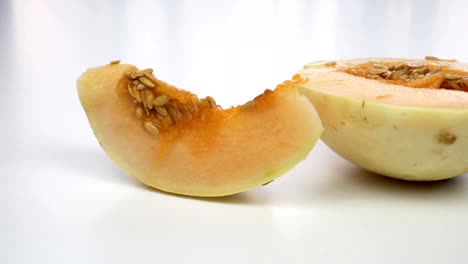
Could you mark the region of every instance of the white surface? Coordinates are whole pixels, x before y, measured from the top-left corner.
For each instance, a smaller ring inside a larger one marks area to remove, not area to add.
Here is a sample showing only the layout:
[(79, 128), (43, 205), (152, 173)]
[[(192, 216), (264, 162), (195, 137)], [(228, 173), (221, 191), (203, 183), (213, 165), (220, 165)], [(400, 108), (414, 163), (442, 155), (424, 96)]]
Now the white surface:
[(467, 175), (451, 180), (432, 183), (411, 183), (389, 179), (366, 172), (341, 159), (320, 142), (307, 159), (283, 177), (269, 185), (237, 195), (218, 199), (197, 199), (166, 194), (145, 187), (125, 174), (109, 161), (94, 138), (76, 94), (75, 80), (87, 67), (106, 63), (115, 58), (137, 65), (153, 67), (160, 78), (203, 96), (211, 95), (224, 106), (241, 103), (291, 76), (305, 63), (316, 60), (377, 56), (416, 57), (431, 55), (468, 61), (466, 29), (468, 1), (163, 1), (159, 2), (99, 1), (14, 1), (2, 0), (0, 5), (0, 80), (2, 87), (0, 106), (1, 133), (0, 234), (0, 263), (339, 263), (468, 263), (468, 179)]

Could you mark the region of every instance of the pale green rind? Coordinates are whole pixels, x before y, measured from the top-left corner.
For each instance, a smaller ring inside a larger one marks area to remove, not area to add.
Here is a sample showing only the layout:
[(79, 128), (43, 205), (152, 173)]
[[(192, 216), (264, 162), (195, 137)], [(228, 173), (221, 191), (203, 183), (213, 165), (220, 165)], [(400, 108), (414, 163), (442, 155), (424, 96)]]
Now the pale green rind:
[[(444, 179), (458, 176), (468, 171), (468, 109), (449, 109), (409, 107), (362, 101), (328, 94), (306, 87), (299, 87), (302, 93), (306, 95), (314, 105), (318, 112), (325, 128), (322, 139), (331, 149), (344, 158), (370, 171), (387, 176), (400, 179), (419, 181), (427, 181)], [(440, 139), (441, 135), (453, 135), (457, 139), (453, 142), (444, 142)]]

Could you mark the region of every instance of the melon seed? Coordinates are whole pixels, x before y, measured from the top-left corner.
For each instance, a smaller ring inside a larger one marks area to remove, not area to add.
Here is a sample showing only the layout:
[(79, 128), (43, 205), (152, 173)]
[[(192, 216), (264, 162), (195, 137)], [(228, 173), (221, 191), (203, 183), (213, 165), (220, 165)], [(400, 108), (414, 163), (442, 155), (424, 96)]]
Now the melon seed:
[(249, 101), (242, 105), (240, 109), (242, 110), (240, 111), (246, 111), (253, 107), (255, 104), (255, 100), (250, 100), (252, 101)]
[(379, 75), (387, 72), (388, 70), (389, 69), (385, 66), (376, 65), (372, 67), (371, 66), (368, 70), (368, 73), (372, 75)]
[(151, 109), (153, 108), (154, 96), (153, 92), (148, 90), (146, 95), (144, 99), (148, 108)]
[(424, 75), (430, 72), (429, 68), (425, 66), (420, 68), (419, 68), (413, 71), (417, 72), (416, 73)]
[(135, 78), (142, 77), (143, 76), (143, 72), (139, 71), (135, 71), (133, 74), (133, 75)]
[(439, 61), (442, 60), (434, 56), (425, 56), (425, 60), (435, 61)]
[(391, 80), (394, 80), (395, 81), (399, 79), (399, 78), (396, 72), (391, 72), (390, 76), (389, 74), (387, 78)]
[(135, 87), (137, 86), (133, 86), (132, 89), (132, 94), (135, 100), (140, 103), (142, 102), (141, 96), (139, 90)]
[(264, 92), (265, 95), (269, 94), (273, 92), (271, 89), (265, 89)]
[(166, 127), (168, 127), (173, 125), (173, 123), (172, 119), (170, 115), (167, 116), (163, 118), (165, 119), (162, 120), (162, 124)]
[(193, 96), (191, 99), (191, 105), (194, 112), (194, 113), (198, 113), (198, 106), (197, 102), (198, 100), (196, 96)]
[(167, 116), (168, 114), (168, 112), (166, 108), (162, 106), (156, 106), (155, 108), (158, 113), (163, 116)]
[(156, 106), (162, 106), (166, 104), (170, 99), (170, 96), (166, 94), (162, 94), (164, 95), (161, 95), (157, 97), (153, 100), (153, 105)]
[(401, 75), (400, 74), (400, 79), (404, 81), (408, 81), (409, 80), (409, 76), (405, 74)]
[(144, 74), (145, 72), (151, 74), (153, 73), (153, 69), (151, 68), (146, 68), (140, 71), (141, 72)]
[(133, 93), (132, 88), (129, 83), (128, 85), (127, 83), (127, 88), (129, 92), (129, 94), (133, 97), (134, 97)]
[(468, 92), (468, 77), (463, 77), (462, 80), (459, 80), (459, 89), (463, 91)]
[(408, 67), (404, 64), (400, 64), (396, 66), (395, 69), (397, 71), (403, 70), (407, 68)]
[(457, 74), (449, 74), (451, 73), (447, 74), (446, 73), (445, 78), (448, 80), (452, 81), (461, 79), (461, 76)]
[(422, 67), (424, 66), (423, 64), (415, 63), (413, 64), (407, 64), (407, 66), (408, 68), (414, 70), (412, 69), (417, 69)]
[(169, 114), (173, 123), (177, 125), (179, 122), (179, 114), (178, 112), (174, 107), (170, 106), (168, 108)]
[(442, 61), (451, 62), (455, 62), (458, 60), (454, 59), (442, 59), (432, 56), (425, 56), (425, 60), (434, 61)]
[(158, 129), (153, 123), (149, 122), (145, 122), (144, 125), (145, 129), (149, 132), (154, 135), (158, 135), (159, 134), (159, 130)]
[(207, 102), (213, 107), (217, 106), (216, 105), (216, 102), (215, 101), (211, 96), (207, 96), (206, 99)]
[(112, 60), (114, 61), (110, 61), (111, 66), (112, 65), (119, 64), (120, 62), (120, 60)]
[(149, 87), (154, 88), (155, 86), (153, 82), (148, 78), (144, 76), (140, 76), (142, 77), (139, 77), (140, 82), (141, 82), (145, 85)]
[(144, 76), (149, 79), (155, 84), (159, 83), (158, 82), (157, 78), (152, 74), (152, 71), (151, 73), (147, 72), (144, 72)]
[(147, 90), (142, 90), (140, 96), (141, 94), (142, 102), (143, 103), (145, 110), (147, 107), (147, 105), (145, 99)]

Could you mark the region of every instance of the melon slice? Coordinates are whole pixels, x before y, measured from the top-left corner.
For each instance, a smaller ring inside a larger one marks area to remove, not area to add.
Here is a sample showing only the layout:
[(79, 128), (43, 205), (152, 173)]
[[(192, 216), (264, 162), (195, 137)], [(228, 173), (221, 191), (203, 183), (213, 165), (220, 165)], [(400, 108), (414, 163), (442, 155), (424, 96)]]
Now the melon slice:
[(426, 60), (386, 59), (367, 59), (332, 62), (319, 62), (306, 65), (295, 77), (308, 80), (299, 87), (302, 92), (307, 95), (318, 111), (325, 128), (322, 139), (331, 149), (346, 159), (370, 171), (387, 176), (402, 179), (424, 181), (444, 179), (460, 175), (468, 171), (468, 64), (440, 60), (428, 56)]
[(223, 110), (210, 96), (201, 100), (193, 94), (170, 85), (156, 78), (150, 69), (139, 70), (131, 65), (112, 63), (112, 64), (89, 69), (80, 77), (77, 84), (79, 97), (95, 135), (103, 149), (114, 162), (127, 173), (149, 186), (168, 192), (193, 196), (222, 196), (241, 192), (272, 181), (293, 167), (306, 157), (322, 133), (321, 122), (314, 108), (305, 96), (300, 95), (295, 85), (304, 80), (288, 81), (280, 85), (273, 91), (269, 90), (243, 105)]

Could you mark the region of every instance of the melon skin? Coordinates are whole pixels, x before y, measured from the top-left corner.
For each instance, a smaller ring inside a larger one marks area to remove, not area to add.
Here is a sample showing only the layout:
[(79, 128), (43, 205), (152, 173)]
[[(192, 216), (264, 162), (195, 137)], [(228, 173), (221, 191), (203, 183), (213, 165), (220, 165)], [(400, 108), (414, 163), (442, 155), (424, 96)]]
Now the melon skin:
[(292, 168), (299, 162), (305, 159), (319, 138), (323, 130), (318, 114), (307, 98), (299, 93), (294, 85), (280, 85), (264, 103), (258, 103), (247, 111), (243, 112), (231, 109), (229, 117), (221, 122), (209, 122), (209, 117), (182, 130), (177, 136), (170, 139), (164, 133), (157, 138), (146, 131), (133, 111), (134, 103), (126, 90), (124, 75), (136, 69), (133, 65), (119, 64), (92, 68), (83, 73), (77, 82), (79, 98), (98, 142), (112, 161), (128, 174), (147, 185), (166, 192), (191, 196), (212, 197), (230, 195), (248, 190), (274, 180)]
[[(433, 109), (395, 106), (363, 101), (330, 95), (309, 89), (302, 89), (303, 93), (307, 95), (318, 111), (325, 129), (321, 139), (334, 151), (342, 157), (370, 171), (394, 178), (415, 181), (428, 181), (446, 179), (460, 175), (468, 171), (468, 116), (467, 111), (450, 109)], [(457, 138), (453, 143), (443, 138), (453, 134)]]
[[(321, 139), (334, 151), (342, 157), (363, 168), (375, 173), (394, 178), (412, 181), (431, 181), (445, 179), (461, 175), (468, 171), (468, 110), (464, 109), (432, 107), (418, 107), (397, 105), (398, 102), (387, 103), (376, 100), (366, 100), (341, 96), (327, 92), (321, 91), (320, 86), (313, 83), (313, 76), (304, 72), (300, 73), (311, 78), (311, 82), (299, 87), (302, 93), (308, 96), (309, 100), (313, 103), (319, 114), (325, 129)], [(346, 83), (342, 83), (335, 87), (346, 86)], [(335, 85), (332, 79), (327, 85)]]

